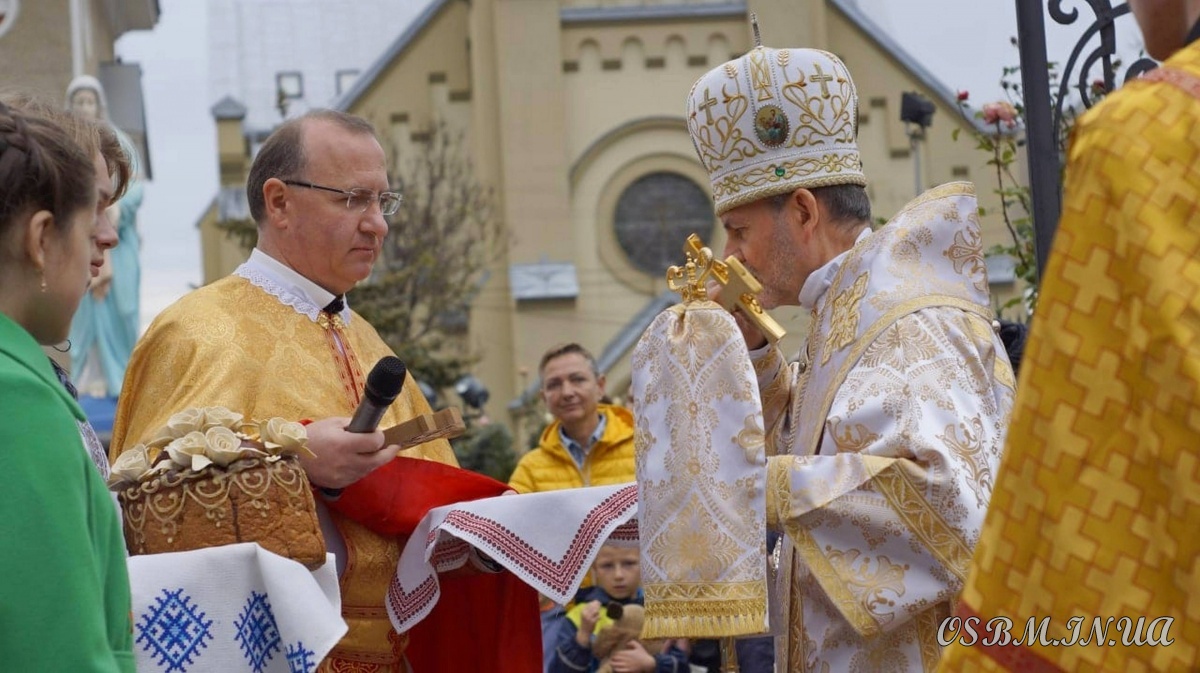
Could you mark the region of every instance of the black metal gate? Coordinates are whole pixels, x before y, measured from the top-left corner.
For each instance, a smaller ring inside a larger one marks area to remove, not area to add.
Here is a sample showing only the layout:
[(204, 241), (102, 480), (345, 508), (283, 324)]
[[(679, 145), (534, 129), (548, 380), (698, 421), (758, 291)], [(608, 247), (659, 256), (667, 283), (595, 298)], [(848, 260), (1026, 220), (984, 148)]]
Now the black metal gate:
[[(1068, 118), (1075, 106), (1089, 107), (1117, 86), (1117, 61), (1116, 20), (1130, 12), (1128, 3), (1115, 6), (1108, 0), (1083, 0), (1074, 4), (1086, 4), (1094, 19), (1084, 29), (1059, 74), (1057, 91), (1052, 92), (1048, 64), (1045, 18), (1047, 11), (1054, 21), (1064, 26), (1074, 24), (1080, 19), (1079, 7), (1063, 10), (1063, 0), (1016, 0), (1019, 49), (1025, 111), (1027, 149), (1038, 274), (1040, 280), (1048, 256), (1061, 209), (1061, 179), (1062, 159), (1060, 148)], [(1124, 72), (1121, 83), (1157, 66), (1152, 59), (1142, 57), (1135, 60)], [(1097, 77), (1092, 74), (1098, 64), (1102, 73)]]

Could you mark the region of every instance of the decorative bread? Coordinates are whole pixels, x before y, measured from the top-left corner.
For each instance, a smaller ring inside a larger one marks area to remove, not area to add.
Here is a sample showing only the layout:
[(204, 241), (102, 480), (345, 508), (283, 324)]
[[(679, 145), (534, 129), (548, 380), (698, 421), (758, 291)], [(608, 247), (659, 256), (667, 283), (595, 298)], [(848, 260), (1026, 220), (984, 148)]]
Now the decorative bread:
[(255, 542), (268, 550), (316, 569), (325, 562), (325, 549), (310, 485), (296, 455), (306, 449), (307, 433), (302, 425), (276, 418), (265, 422), (243, 421), (243, 416), (221, 407), (187, 410), (173, 416), (148, 445), (138, 445), (122, 453), (114, 464), (109, 485), (117, 494), (123, 510), (125, 541), (131, 555), (192, 550), (242, 542)]

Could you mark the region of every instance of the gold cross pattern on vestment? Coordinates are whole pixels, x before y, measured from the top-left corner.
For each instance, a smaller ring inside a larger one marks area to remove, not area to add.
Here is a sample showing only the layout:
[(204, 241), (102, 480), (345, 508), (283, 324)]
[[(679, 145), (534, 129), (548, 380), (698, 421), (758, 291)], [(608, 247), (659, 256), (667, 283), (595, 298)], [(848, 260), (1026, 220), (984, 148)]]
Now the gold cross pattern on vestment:
[(710, 278), (723, 287), (716, 301), (731, 312), (738, 310), (774, 345), (786, 334), (786, 330), (763, 309), (756, 296), (763, 289), (761, 284), (735, 256), (728, 256), (724, 262), (715, 259), (710, 248), (706, 247), (696, 234), (690, 234), (683, 249), (688, 262), (683, 267), (673, 266), (667, 270), (667, 281), (669, 289), (680, 293), (685, 303), (709, 299), (705, 284)]

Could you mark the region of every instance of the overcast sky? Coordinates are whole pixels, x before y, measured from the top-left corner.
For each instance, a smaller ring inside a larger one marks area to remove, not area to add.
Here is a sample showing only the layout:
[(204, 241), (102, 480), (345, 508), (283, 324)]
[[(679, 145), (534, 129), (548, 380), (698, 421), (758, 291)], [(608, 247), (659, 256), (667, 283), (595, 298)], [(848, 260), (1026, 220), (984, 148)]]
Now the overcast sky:
[[(141, 63), (155, 180), (146, 187), (145, 203), (138, 216), (142, 235), (143, 326), (159, 311), (201, 281), (198, 231), (194, 226), (217, 189), (215, 130), (209, 110), (215, 92), (209, 92), (207, 2), (195, 0), (159, 0), (162, 15), (154, 31), (126, 34), (118, 43), (118, 52), (125, 61)], [(951, 89), (971, 91), (971, 102), (978, 104), (1000, 97), (999, 79), (1002, 67), (1017, 64), (1017, 54), (1009, 39), (1016, 34), (1015, 0), (857, 0), (860, 7)], [(1064, 27), (1050, 23), (1050, 59), (1064, 61), (1083, 26)], [(426, 4), (426, 0), (401, 0), (401, 15), (361, 28), (387, 30), (395, 36)], [(1125, 17), (1118, 28), (1122, 51), (1136, 54), (1138, 41), (1132, 18)], [(1085, 6), (1080, 24), (1091, 18)]]

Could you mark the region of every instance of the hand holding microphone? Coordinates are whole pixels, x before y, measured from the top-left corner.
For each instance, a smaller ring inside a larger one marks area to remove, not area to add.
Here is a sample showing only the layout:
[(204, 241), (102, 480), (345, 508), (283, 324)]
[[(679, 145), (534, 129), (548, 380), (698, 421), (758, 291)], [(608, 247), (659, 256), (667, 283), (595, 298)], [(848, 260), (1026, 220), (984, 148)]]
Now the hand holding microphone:
[(316, 421), (308, 425), (309, 447), (317, 456), (301, 456), (301, 461), (310, 481), (330, 497), (335, 497), (340, 491), (394, 458), (401, 448), (397, 445), (384, 446), (384, 434), (377, 429), (381, 418), (402, 389), (407, 369), (398, 358), (390, 356), (380, 360), (369, 374), (361, 403), (352, 418), (336, 417)]
[(362, 399), (346, 431), (354, 433), (371, 433), (376, 430), (383, 415), (400, 393), (406, 377), (406, 366), (398, 357), (386, 356), (378, 361), (367, 377)]

